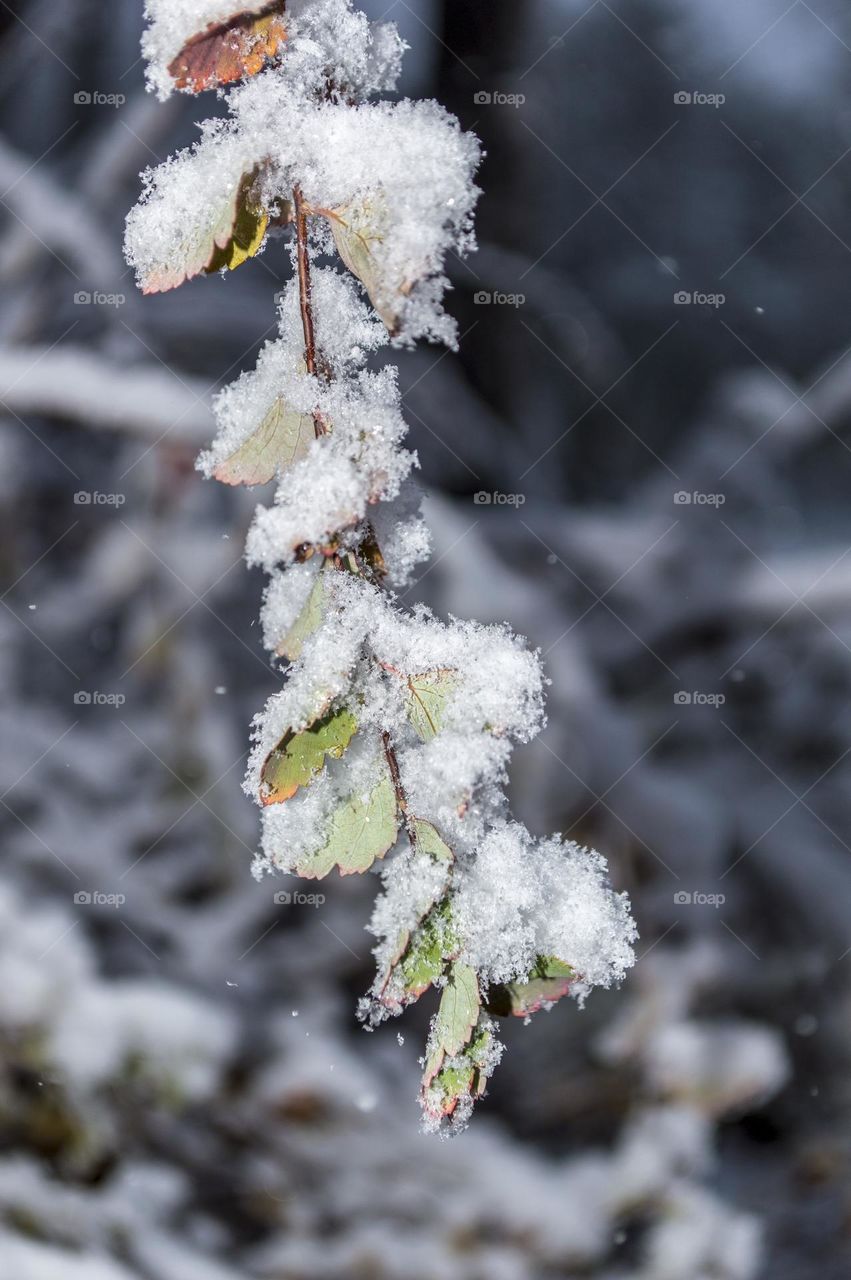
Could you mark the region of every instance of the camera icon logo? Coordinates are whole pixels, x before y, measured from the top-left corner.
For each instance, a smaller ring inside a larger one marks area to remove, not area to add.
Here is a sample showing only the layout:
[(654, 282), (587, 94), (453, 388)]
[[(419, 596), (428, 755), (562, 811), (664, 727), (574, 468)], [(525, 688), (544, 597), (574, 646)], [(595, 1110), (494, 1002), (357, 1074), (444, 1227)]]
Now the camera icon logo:
[(674, 704), (684, 706), (691, 705), (693, 698), (692, 693), (685, 691), (678, 691), (674, 696)]
[(690, 905), (692, 901), (692, 894), (687, 891), (679, 891), (674, 894), (674, 905)]
[(474, 94), (473, 100), (475, 105), (488, 105), (492, 103), (492, 94), (487, 91), (479, 91)]
[(277, 891), (274, 895), (274, 901), (275, 905), (290, 905), (292, 902), (292, 894), (287, 891)]
[(73, 698), (74, 705), (84, 706), (93, 704), (92, 694), (87, 691), (78, 691)]
[(493, 500), (492, 494), (485, 491), (480, 491), (475, 493), (473, 499), (474, 503), (478, 505), (484, 505), (491, 504)]
[(91, 905), (93, 900), (91, 892), (85, 891), (79, 891), (74, 894), (74, 903), (77, 905)]
[(475, 293), (473, 299), (475, 305), (487, 305), (491, 303), (492, 299), (492, 294), (487, 291), (480, 290)]
[(687, 491), (677, 491), (674, 496), (674, 505), (690, 505), (692, 501), (692, 495)]
[(92, 501), (92, 496), (90, 492), (84, 491), (79, 491), (74, 494), (73, 501), (75, 505), (91, 505)]
[(79, 291), (74, 294), (74, 305), (90, 305), (92, 302), (92, 296), (90, 292), (86, 291)]
[(79, 91), (74, 94), (73, 100), (75, 105), (91, 105), (92, 101), (92, 94), (87, 91)]
[(692, 94), (687, 91), (678, 91), (674, 93), (674, 103), (678, 105), (689, 105), (692, 101)]
[(686, 291), (679, 291), (673, 295), (675, 296), (673, 300), (675, 305), (689, 305), (692, 300), (692, 296), (690, 292)]

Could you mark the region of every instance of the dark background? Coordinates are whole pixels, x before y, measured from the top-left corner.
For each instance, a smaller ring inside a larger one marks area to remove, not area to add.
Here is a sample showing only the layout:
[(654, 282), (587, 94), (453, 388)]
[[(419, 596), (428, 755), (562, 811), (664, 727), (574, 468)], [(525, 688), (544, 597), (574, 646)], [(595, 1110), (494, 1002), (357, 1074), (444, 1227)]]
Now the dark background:
[[(0, 142), (0, 494), (3, 866), (0, 900), (0, 1273), (21, 1280), (234, 1280), (238, 1277), (601, 1277), (657, 1280), (846, 1277), (851, 1262), (848, 1101), (851, 953), (851, 720), (851, 309), (851, 22), (840, 0), (674, 0), (376, 1), (369, 12), (398, 22), (410, 46), (402, 92), (439, 99), (484, 141), (477, 256), (448, 264), (462, 347), (401, 354), (401, 378), (436, 550), (409, 597), (463, 617), (508, 621), (543, 650), (550, 685), (548, 729), (514, 761), (513, 808), (535, 831), (561, 830), (606, 852), (616, 885), (630, 892), (641, 932), (640, 963), (622, 991), (506, 1029), (508, 1052), (469, 1134), (448, 1146), (416, 1136), (416, 1083), (427, 1008), (371, 1038), (358, 1031), (352, 1008), (369, 981), (370, 878), (327, 885), (320, 909), (275, 904), (276, 884), (250, 879), (258, 816), (239, 788), (250, 718), (276, 686), (255, 623), (263, 582), (239, 558), (256, 497), (204, 482), (191, 464), (212, 429), (209, 396), (251, 364), (274, 325), (273, 294), (290, 269), (282, 240), (237, 273), (143, 300), (121, 260), (122, 219), (139, 194), (138, 170), (189, 143), (216, 99), (156, 101), (143, 93), (139, 1), (0, 3), (3, 133)], [(174, 1039), (193, 1042), (195, 1004), (211, 1076), (195, 1089)], [(79, 892), (124, 895), (121, 906), (74, 902)], [(124, 95), (122, 105), (74, 101), (78, 94)]]

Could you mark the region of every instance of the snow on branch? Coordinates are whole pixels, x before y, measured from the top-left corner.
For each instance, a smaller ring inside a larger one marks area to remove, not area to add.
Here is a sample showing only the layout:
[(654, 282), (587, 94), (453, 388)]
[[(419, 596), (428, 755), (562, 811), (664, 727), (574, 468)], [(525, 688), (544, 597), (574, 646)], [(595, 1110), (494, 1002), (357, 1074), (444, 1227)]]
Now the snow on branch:
[(0, 406), (22, 417), (33, 413), (74, 421), (155, 442), (167, 435), (170, 441), (197, 445), (202, 442), (209, 425), (208, 387), (200, 380), (181, 375), (180, 380), (165, 369), (149, 363), (116, 369), (115, 363), (86, 349), (68, 345), (53, 348), (27, 345), (0, 349)]
[(294, 271), (279, 305), (279, 336), (262, 350), (257, 366), (216, 397), (218, 435), (198, 463), (204, 473), (234, 486), (278, 481), (273, 504), (258, 508), (248, 536), (247, 558), (271, 574), (262, 616), (266, 645), (289, 664), (281, 689), (255, 721), (246, 790), (263, 809), (263, 837), (254, 873), (285, 872), (311, 878), (379, 870), (382, 887), (371, 921), (378, 975), (358, 1011), (370, 1028), (434, 990), (437, 1001), (423, 1063), (422, 1102), (427, 1129), (462, 1128), (500, 1057), (498, 1018), (522, 1016), (619, 981), (632, 963), (635, 931), (626, 897), (610, 890), (602, 857), (558, 837), (537, 839), (509, 816), (504, 791), (513, 744), (530, 740), (543, 725), (542, 672), (538, 656), (506, 628), (437, 619), (423, 606), (407, 611), (396, 594), (428, 552), (428, 538), (410, 480), (417, 458), (402, 446), (406, 431), (394, 367), (368, 371), (367, 355), (386, 344), (412, 345), (419, 337), (454, 344), (455, 324), (443, 311), (446, 254), (472, 251), (479, 145), (435, 102), (371, 101), (396, 83), (402, 46), (391, 24), (371, 24), (345, 0), (233, 6), (222, 0), (149, 0), (145, 49), (155, 90), (229, 88), (229, 117), (203, 123), (200, 143), (147, 173), (141, 201), (128, 217), (126, 251), (146, 293), (172, 288), (196, 275), (234, 269), (261, 252), (270, 235), (290, 234)]

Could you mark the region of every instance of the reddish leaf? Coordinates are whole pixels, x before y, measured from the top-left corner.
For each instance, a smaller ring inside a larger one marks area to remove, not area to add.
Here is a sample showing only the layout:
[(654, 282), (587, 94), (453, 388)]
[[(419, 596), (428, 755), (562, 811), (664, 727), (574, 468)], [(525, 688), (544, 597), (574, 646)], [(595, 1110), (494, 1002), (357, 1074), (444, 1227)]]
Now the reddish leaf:
[(169, 65), (168, 69), (177, 87), (194, 93), (228, 84), (257, 73), (281, 51), (287, 36), (283, 15), (284, 0), (275, 0), (250, 10), (242, 9), (224, 22), (209, 25), (206, 30), (191, 38)]

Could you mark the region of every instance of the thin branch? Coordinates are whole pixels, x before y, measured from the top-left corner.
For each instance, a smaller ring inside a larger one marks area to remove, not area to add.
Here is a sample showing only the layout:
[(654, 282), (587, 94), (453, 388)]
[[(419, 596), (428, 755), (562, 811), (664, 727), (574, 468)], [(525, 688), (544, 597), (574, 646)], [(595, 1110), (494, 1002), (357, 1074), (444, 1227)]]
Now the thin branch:
[[(294, 217), (296, 233), (299, 299), (305, 347), (305, 365), (309, 374), (316, 375), (317, 371), (327, 378), (328, 374), (317, 352), (312, 301), (309, 248), (308, 215), (302, 191), (299, 184), (293, 184)], [(385, 754), (392, 779), (398, 807), (403, 817), (407, 834), (412, 847), (416, 850), (418, 841), (415, 824), (409, 812), (407, 797), (402, 783), (398, 761), (389, 733), (385, 731), (382, 736)], [(380, 551), (371, 526), (367, 525), (364, 541), (383, 564)], [(315, 412), (313, 416), (317, 438), (327, 433), (327, 427), (320, 413)], [(336, 558), (332, 558), (332, 563), (339, 563)]]
[[(296, 183), (293, 188), (294, 217), (296, 232), (299, 299), (305, 346), (305, 363), (308, 374), (316, 375), (318, 367), (313, 313), (307, 213), (301, 187)], [(316, 437), (326, 434), (327, 429), (321, 414), (317, 412), (313, 414)]]
[(415, 852), (418, 846), (418, 836), (414, 820), (409, 811), (408, 800), (401, 779), (398, 759), (389, 732), (383, 731), (382, 738), (385, 754), (390, 772), (398, 807), (402, 815), (410, 844)]

